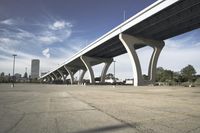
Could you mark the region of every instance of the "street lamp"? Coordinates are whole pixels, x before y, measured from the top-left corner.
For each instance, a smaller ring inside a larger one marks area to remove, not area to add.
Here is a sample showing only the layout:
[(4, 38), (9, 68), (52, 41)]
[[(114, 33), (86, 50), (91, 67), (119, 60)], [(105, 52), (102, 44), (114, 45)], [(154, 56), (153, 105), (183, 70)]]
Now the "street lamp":
[(11, 87), (14, 87), (14, 79), (15, 81), (14, 75), (15, 71), (14, 73), (15, 69), (15, 57), (18, 55), (14, 54), (12, 55), (14, 59), (13, 62), (13, 86)]

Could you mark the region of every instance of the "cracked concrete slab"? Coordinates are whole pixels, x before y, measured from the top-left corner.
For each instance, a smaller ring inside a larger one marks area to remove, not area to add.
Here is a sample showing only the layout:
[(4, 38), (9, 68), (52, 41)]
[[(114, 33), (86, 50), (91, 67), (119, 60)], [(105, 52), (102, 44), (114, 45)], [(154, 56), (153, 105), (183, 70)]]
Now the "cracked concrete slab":
[(103, 132), (116, 133), (175, 133), (179, 132), (184, 133), (200, 133), (200, 88), (196, 87), (195, 88), (175, 87), (154, 87), (150, 86), (146, 87), (120, 86), (112, 87), (114, 86), (77, 86), (55, 85), (33, 84), (16, 84), (16, 88), (11, 88), (9, 84), (0, 84), (0, 133), (79, 133), (105, 133)]

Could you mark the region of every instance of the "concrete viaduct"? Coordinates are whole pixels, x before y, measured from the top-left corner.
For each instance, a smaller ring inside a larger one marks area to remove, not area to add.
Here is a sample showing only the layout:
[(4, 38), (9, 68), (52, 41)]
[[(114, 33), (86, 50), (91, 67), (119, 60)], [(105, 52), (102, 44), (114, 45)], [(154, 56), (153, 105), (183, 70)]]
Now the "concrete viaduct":
[[(50, 82), (61, 78), (64, 82), (69, 74), (71, 84), (75, 83), (74, 82), (74, 75), (77, 71), (82, 70), (79, 79), (79, 83), (82, 83), (86, 71), (89, 71), (90, 83), (94, 84), (95, 82), (94, 72), (92, 66), (102, 63), (105, 64), (102, 70), (101, 77), (101, 83), (105, 82), (105, 76), (108, 69), (113, 60), (113, 57), (128, 53), (131, 62), (133, 74), (134, 82), (134, 86), (137, 86), (155, 83), (156, 68), (159, 55), (161, 51), (165, 44), (164, 40), (198, 28), (200, 27), (200, 0), (159, 0), (154, 3), (124, 22), (81, 50), (65, 62), (49, 72), (39, 79)], [(144, 80), (142, 76), (141, 66), (136, 50), (144, 47), (149, 46), (153, 48), (153, 52), (150, 59), (148, 73), (149, 80)]]

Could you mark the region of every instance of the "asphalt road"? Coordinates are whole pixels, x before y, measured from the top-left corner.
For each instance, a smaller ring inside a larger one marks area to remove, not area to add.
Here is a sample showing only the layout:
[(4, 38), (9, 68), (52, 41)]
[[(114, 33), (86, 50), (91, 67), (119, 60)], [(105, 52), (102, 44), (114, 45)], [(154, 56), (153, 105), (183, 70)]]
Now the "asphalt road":
[(122, 86), (77, 86), (55, 85), (17, 84), (15, 88), (11, 88), (11, 84), (0, 84), (0, 133), (200, 133), (200, 88), (196, 87), (195, 88), (173, 87), (144, 87)]

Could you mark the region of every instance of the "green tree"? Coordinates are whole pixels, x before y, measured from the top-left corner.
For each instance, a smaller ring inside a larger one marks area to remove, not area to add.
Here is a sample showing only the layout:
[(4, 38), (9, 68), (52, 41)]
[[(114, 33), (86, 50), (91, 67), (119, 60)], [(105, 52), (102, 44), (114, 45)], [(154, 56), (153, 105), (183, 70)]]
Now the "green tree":
[(181, 74), (186, 81), (190, 81), (190, 82), (194, 80), (194, 77), (196, 73), (196, 71), (192, 65), (189, 65), (187, 66), (182, 69), (181, 70)]
[(161, 67), (158, 67), (156, 73), (156, 81), (161, 82), (172, 81), (173, 79), (173, 71), (169, 70), (166, 70)]
[(157, 82), (161, 82), (162, 77), (163, 75), (164, 69), (162, 67), (158, 67), (156, 70), (156, 80)]
[(172, 81), (173, 79), (173, 71), (169, 70), (164, 70), (163, 74), (162, 77), (163, 75), (163, 80), (166, 81)]
[(184, 82), (184, 78), (182, 76), (180, 72), (174, 72), (173, 75), (173, 81), (174, 81), (178, 83)]
[(161, 67), (158, 67), (156, 73), (156, 81), (159, 82), (170, 82), (174, 81), (174, 72), (170, 70), (166, 70)]

